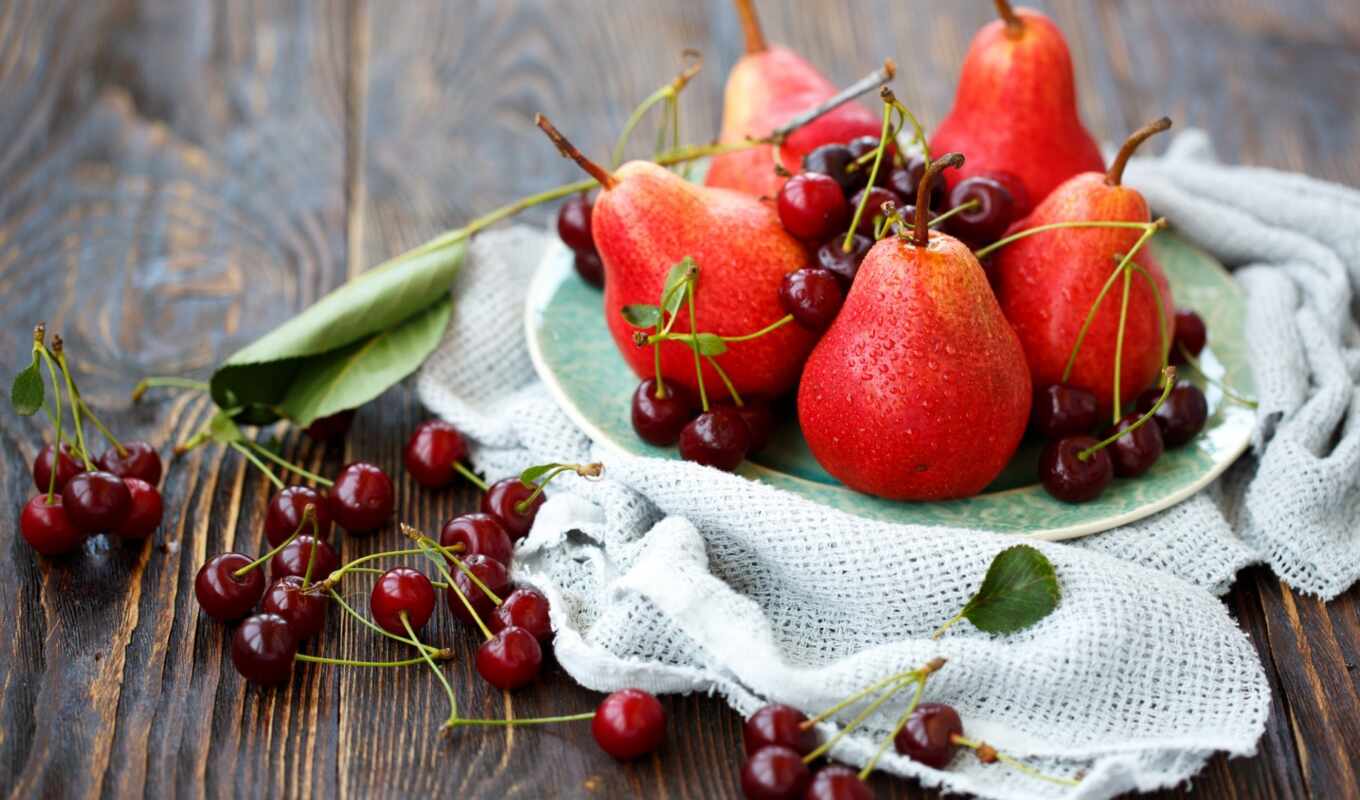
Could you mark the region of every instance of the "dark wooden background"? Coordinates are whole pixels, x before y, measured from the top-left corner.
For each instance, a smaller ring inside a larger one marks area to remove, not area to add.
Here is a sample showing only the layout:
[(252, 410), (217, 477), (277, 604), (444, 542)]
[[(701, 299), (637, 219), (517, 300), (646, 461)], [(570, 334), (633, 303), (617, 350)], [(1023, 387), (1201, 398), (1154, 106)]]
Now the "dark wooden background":
[[(728, 2), (260, 0), (0, 0), (0, 363), (8, 377), (26, 356), (30, 326), (40, 319), (65, 336), (87, 395), (122, 435), (146, 437), (165, 451), (203, 426), (211, 409), (203, 397), (165, 392), (132, 407), (127, 392), (142, 374), (205, 374), (221, 358), (357, 272), (499, 203), (576, 177), (531, 126), (532, 113), (544, 110), (586, 150), (602, 154), (634, 103), (673, 75), (683, 47), (703, 49), (708, 67), (685, 94), (683, 128), (692, 142), (716, 132), (723, 75), (740, 52), (740, 31)], [(11, 798), (198, 795), (736, 797), (740, 720), (716, 699), (668, 696), (670, 740), (658, 757), (619, 767), (595, 748), (586, 726), (436, 736), (445, 700), (427, 672), (302, 669), (289, 687), (264, 691), (244, 685), (229, 664), (223, 627), (199, 615), (190, 586), (199, 563), (222, 549), (258, 550), (269, 485), (237, 457), (208, 446), (170, 465), (163, 487), (169, 508), (164, 529), (145, 549), (95, 541), (65, 560), (40, 560), (20, 539), (14, 519), (33, 490), (28, 467), (45, 431), (7, 411), (0, 414), (0, 495), (9, 520), (0, 529), (0, 786)], [(1100, 138), (1116, 138), (1157, 114), (1210, 129), (1224, 157), (1360, 184), (1360, 14), (1353, 0), (1233, 0), (1090, 2), (1043, 2), (1070, 36), (1086, 122)], [(1214, 759), (1195, 782), (1196, 796), (1354, 797), (1360, 728), (1360, 589), (1328, 605), (1291, 592), (1263, 569), (1251, 569), (1225, 600), (1258, 649), (1274, 692), (1273, 714), (1256, 759)], [(968, 38), (991, 15), (990, 2), (764, 2), (769, 38), (794, 45), (844, 84), (891, 54), (901, 66), (896, 92), (928, 122), (945, 113)], [(380, 463), (398, 477), (400, 515), (426, 529), (475, 503), (471, 493), (419, 491), (399, 469), (402, 441), (423, 414), (409, 389), (400, 387), (362, 411), (346, 444), (326, 449), (279, 429), (289, 454), (326, 473), (357, 456)], [(431, 635), (455, 644), (461, 658), (452, 668), (466, 712), (498, 715), (506, 702), (471, 673), (472, 635), (441, 622)], [(588, 710), (597, 700), (554, 668), (541, 686), (513, 695), (517, 716)], [(333, 615), (319, 652), (363, 658), (392, 651)], [(917, 797), (911, 782), (878, 780), (880, 796)], [(379, 540), (342, 540), (345, 558), (376, 549)]]

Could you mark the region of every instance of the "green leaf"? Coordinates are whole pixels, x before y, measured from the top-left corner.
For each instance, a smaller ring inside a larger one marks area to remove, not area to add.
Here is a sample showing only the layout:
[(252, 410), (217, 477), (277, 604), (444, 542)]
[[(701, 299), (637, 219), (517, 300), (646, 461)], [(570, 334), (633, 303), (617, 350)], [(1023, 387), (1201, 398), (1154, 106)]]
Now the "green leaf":
[(623, 306), (621, 313), (625, 320), (635, 328), (653, 328), (661, 323), (661, 311), (657, 306), (648, 304), (631, 304)]
[(14, 410), (21, 416), (32, 416), (43, 407), (45, 396), (45, 384), (39, 369), (38, 361), (35, 355), (32, 363), (16, 375), (12, 384), (10, 398)]
[(521, 473), (520, 478), (521, 482), (527, 485), (532, 485), (549, 472), (562, 466), (556, 462), (528, 467)]
[(697, 274), (698, 267), (692, 257), (687, 256), (671, 268), (667, 275), (661, 297), (660, 306), (667, 315), (674, 316), (685, 299), (688, 290)]
[(706, 356), (715, 356), (727, 352), (727, 346), (723, 339), (717, 335), (712, 333), (700, 333), (694, 337), (700, 354)]
[(1033, 625), (1053, 611), (1060, 598), (1060, 591), (1053, 565), (1040, 551), (1029, 545), (1017, 545), (1000, 552), (993, 560), (977, 593), (968, 601), (961, 614), (981, 630), (990, 633), (1011, 633)]
[[(447, 320), (449, 288), (467, 249), (464, 241), (438, 247), (415, 249), (364, 273), (330, 293), (282, 325), (228, 358), (211, 377), (211, 394), (219, 407), (244, 406), (240, 421), (249, 424), (266, 424), (278, 418), (279, 409), (288, 414), (314, 407), (323, 408), (362, 397), (368, 400), (414, 369), (387, 370), (366, 380), (364, 392), (325, 393), (322, 403), (307, 403), (300, 396), (308, 393), (296, 385), (305, 380), (314, 389), (319, 375), (352, 352), (352, 345), (360, 349), (380, 334), (390, 333), (438, 305)], [(295, 422), (306, 425), (314, 416), (305, 419), (290, 417)]]
[(438, 344), (447, 325), (451, 310), (451, 300), (445, 295), (441, 300), (414, 316), (347, 346), (307, 360), (301, 365), (280, 404), (283, 414), (299, 426), (306, 426), (316, 419), (361, 406), (416, 370)]
[(207, 428), (210, 440), (216, 443), (223, 444), (240, 441), (245, 438), (227, 410), (218, 410), (209, 421)]

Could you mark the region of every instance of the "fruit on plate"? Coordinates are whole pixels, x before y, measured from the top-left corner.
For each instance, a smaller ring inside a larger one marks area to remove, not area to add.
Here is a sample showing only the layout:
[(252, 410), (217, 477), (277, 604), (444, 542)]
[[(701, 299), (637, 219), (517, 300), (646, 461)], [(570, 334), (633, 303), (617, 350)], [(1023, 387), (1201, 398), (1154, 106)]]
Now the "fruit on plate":
[[(736, 337), (757, 331), (786, 316), (778, 297), (784, 275), (809, 265), (808, 251), (783, 229), (774, 208), (740, 192), (696, 185), (651, 162), (633, 161), (610, 173), (581, 154), (541, 115), (538, 123), (560, 149), (600, 182), (602, 189), (593, 207), (592, 224), (594, 239), (606, 269), (604, 302), (607, 324), (621, 354), (640, 378), (655, 376), (653, 348), (635, 345), (635, 329), (621, 313), (625, 305), (654, 303), (662, 293), (671, 267), (689, 257), (698, 265), (695, 311), (697, 327), (692, 329), (686, 308), (681, 310), (674, 332), (696, 331)], [(816, 335), (796, 325), (785, 326), (731, 348), (722, 357), (722, 366), (739, 393), (775, 397), (792, 388)], [(684, 342), (666, 341), (659, 345), (662, 377), (698, 394), (693, 350)], [(724, 385), (707, 361), (703, 366), (706, 385)]]
[[(930, 139), (932, 152), (962, 151), (969, 161), (962, 170), (946, 176), (950, 189), (972, 175), (1001, 172), (1015, 175), (1029, 202), (1038, 203), (1063, 181), (1081, 172), (1104, 170), (1100, 148), (1080, 122), (1071, 59), (1063, 34), (1046, 15), (1028, 8), (1012, 9), (1008, 0), (995, 0), (1000, 17), (975, 34), (961, 70), (954, 106)], [(1016, 216), (1023, 216), (1029, 208), (1018, 208)]]
[[(939, 500), (977, 494), (1002, 471), (1022, 438), (1030, 413), (1031, 385), (1020, 342), (1003, 315), (980, 264), (965, 245), (951, 236), (926, 228), (926, 209), (919, 206), (910, 236), (889, 235), (869, 251), (840, 312), (814, 350), (805, 367), (798, 394), (798, 411), (803, 433), (815, 457), (829, 473), (853, 489), (893, 500)], [(940, 168), (962, 164), (963, 156), (952, 152), (937, 159), (923, 177), (920, 192), (925, 197)]]
[[(837, 94), (837, 88), (801, 56), (786, 48), (765, 43), (752, 0), (736, 0), (745, 33), (746, 54), (731, 68), (725, 88), (723, 121), (719, 142), (731, 143), (764, 137), (799, 113)], [(847, 142), (862, 136), (872, 136), (876, 143), (882, 123), (878, 116), (857, 103), (846, 103), (791, 134), (780, 148), (780, 162), (790, 175), (800, 171), (803, 156), (824, 143)], [(708, 186), (728, 188), (760, 197), (774, 198), (787, 177), (776, 173), (770, 144), (713, 157), (704, 181)]]
[[(1133, 258), (1139, 270), (1131, 273), (1124, 333), (1119, 335), (1122, 283), (1117, 279), (1107, 292), (1086, 331), (1069, 376), (1064, 380), (1064, 370), (1089, 313), (1118, 265), (1116, 258), (1130, 251), (1143, 234), (1137, 226), (1125, 228), (1067, 228), (1048, 231), (1009, 243), (994, 256), (997, 296), (1006, 315), (1021, 339), (1035, 386), (1064, 384), (1094, 393), (1102, 415), (1109, 414), (1114, 398), (1114, 368), (1117, 348), (1121, 340), (1120, 408), (1157, 379), (1170, 338), (1174, 302), (1162, 269), (1150, 252), (1141, 248)], [(1087, 172), (1067, 180), (1013, 228), (1022, 229), (1072, 221), (1113, 221), (1146, 224), (1150, 221), (1148, 203), (1137, 190), (1120, 184), (1124, 165), (1135, 148), (1148, 137), (1171, 126), (1164, 117), (1132, 134), (1107, 172)]]

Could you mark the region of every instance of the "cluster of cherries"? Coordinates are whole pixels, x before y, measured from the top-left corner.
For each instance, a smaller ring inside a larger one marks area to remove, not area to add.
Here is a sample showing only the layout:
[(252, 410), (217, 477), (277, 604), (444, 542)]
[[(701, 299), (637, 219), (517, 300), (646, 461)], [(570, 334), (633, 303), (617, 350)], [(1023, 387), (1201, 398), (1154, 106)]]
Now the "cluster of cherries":
[[(1091, 433), (1097, 426), (1098, 412), (1096, 395), (1083, 388), (1062, 384), (1048, 385), (1036, 391), (1031, 420), (1032, 429), (1048, 439), (1039, 461), (1039, 480), (1052, 497), (1077, 504), (1098, 498), (1115, 477), (1132, 478), (1146, 473), (1166, 450), (1189, 443), (1204, 427), (1209, 413), (1205, 395), (1197, 386), (1185, 380), (1171, 385), (1146, 388), (1135, 400), (1133, 410), (1124, 415), (1097, 440)], [(1176, 364), (1197, 357), (1206, 344), (1206, 325), (1194, 310), (1178, 310), (1175, 315), (1171, 357)], [(1139, 422), (1151, 411), (1151, 423)]]
[(603, 287), (605, 276), (603, 264), (594, 242), (591, 222), (593, 203), (588, 193), (582, 193), (568, 199), (560, 208), (557, 223), (557, 230), (562, 241), (573, 251), (575, 269), (586, 282), (598, 288)]

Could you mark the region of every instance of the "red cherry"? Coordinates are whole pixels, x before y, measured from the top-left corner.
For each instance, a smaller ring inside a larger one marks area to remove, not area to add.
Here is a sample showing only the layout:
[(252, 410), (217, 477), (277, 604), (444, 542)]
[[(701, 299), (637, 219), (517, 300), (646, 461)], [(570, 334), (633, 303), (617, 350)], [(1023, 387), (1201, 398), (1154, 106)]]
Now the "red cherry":
[[(481, 510), (496, 517), (513, 539), (517, 540), (527, 535), (531, 528), (538, 510), (546, 499), (543, 493), (539, 493), (531, 502), (527, 500), (535, 493), (536, 487), (527, 486), (517, 476), (500, 480), (490, 486), (481, 501)], [(527, 505), (521, 510), (515, 506), (526, 501)]]
[[(470, 571), (498, 597), (503, 598), (512, 590), (507, 568), (500, 562), (482, 555), (472, 555), (463, 560), (463, 565)], [(495, 608), (495, 604), (463, 570), (455, 567), (452, 573), (455, 585), (469, 601), (479, 618), (486, 621)], [(475, 624), (473, 616), (456, 592), (449, 588), (446, 600), (455, 617), (467, 624)]]
[(709, 411), (699, 415), (683, 429), (679, 441), (679, 454), (686, 460), (732, 472), (744, 460), (750, 449), (750, 430), (740, 414), (728, 406), (714, 405)]
[(574, 252), (574, 266), (579, 276), (589, 284), (597, 288), (603, 288), (605, 281), (605, 269), (601, 258), (597, 252), (581, 252)]
[(122, 523), (110, 532), (121, 538), (132, 540), (143, 540), (150, 536), (160, 525), (163, 515), (163, 505), (162, 496), (155, 486), (143, 480), (133, 477), (128, 477), (123, 479), (129, 491), (131, 500), (129, 510)]
[[(54, 445), (47, 444), (39, 452), (34, 461), (32, 469), (34, 481), (37, 490), (44, 493), (49, 491), (52, 474), (53, 461), (57, 451)], [(75, 459), (74, 453), (69, 444), (63, 444), (60, 456), (56, 458), (57, 469), (56, 482), (52, 490), (59, 493), (70, 479), (81, 472), (82, 468)]]
[(419, 631), (429, 619), (434, 610), (435, 594), (432, 584), (424, 574), (409, 568), (399, 567), (386, 571), (376, 582), (370, 595), (370, 606), (374, 620), (379, 626), (392, 633), (407, 636), (407, 630), (400, 617), (404, 612), (412, 630)]
[(794, 176), (786, 182), (777, 195), (777, 206), (780, 220), (784, 228), (795, 237), (808, 241), (819, 241), (845, 228), (852, 212), (841, 186), (831, 176), (813, 172), (806, 172)]
[[(1178, 447), (1189, 442), (1202, 430), (1207, 420), (1208, 412), (1207, 401), (1202, 391), (1192, 383), (1183, 381), (1176, 384), (1153, 418), (1160, 426), (1165, 445), (1169, 447)], [(1154, 406), (1161, 393), (1159, 389), (1153, 388), (1144, 391), (1135, 402), (1139, 413), (1145, 413)]]
[(345, 436), (350, 429), (356, 412), (352, 409), (338, 412), (332, 415), (316, 419), (304, 430), (308, 437), (315, 441), (324, 443), (339, 439)]
[(214, 556), (201, 567), (195, 578), (195, 594), (200, 607), (208, 616), (224, 621), (239, 619), (250, 613), (265, 591), (265, 578), (261, 569), (256, 568), (238, 577), (233, 573), (253, 562), (247, 555), (229, 552)]
[(833, 764), (823, 768), (814, 774), (804, 796), (805, 800), (873, 800), (873, 792), (864, 781), (860, 780), (857, 772), (847, 767)]
[[(860, 219), (857, 229), (858, 233), (871, 238), (875, 235), (876, 218), (883, 217), (882, 207), (886, 203), (892, 203), (895, 208), (905, 214), (905, 204), (902, 199), (897, 193), (879, 186), (869, 188), (869, 198)], [(851, 209), (858, 208), (865, 190), (859, 190), (851, 200)]]
[(786, 747), (774, 745), (762, 748), (750, 756), (743, 766), (741, 772), (741, 783), (744, 795), (749, 800), (795, 800), (802, 797), (811, 780), (810, 772), (799, 753)]
[(1113, 480), (1113, 465), (1106, 448), (1094, 451), (1084, 459), (1079, 454), (1098, 443), (1091, 436), (1077, 435), (1050, 441), (1041, 452), (1039, 464), (1039, 478), (1045, 489), (1055, 498), (1071, 503), (1085, 502), (1097, 498)]
[(316, 535), (327, 541), (331, 535), (333, 518), (330, 502), (325, 493), (303, 486), (289, 486), (276, 493), (267, 506), (264, 529), (266, 538), (271, 546), (278, 546), (298, 529), (307, 506), (313, 506), (316, 523), (315, 533), (310, 527), (303, 530), (303, 534)]
[(1154, 420), (1150, 420), (1131, 432), (1127, 432), (1141, 415), (1137, 413), (1131, 413), (1123, 417), (1113, 429), (1105, 431), (1103, 439), (1119, 431), (1125, 433), (1107, 446), (1116, 476), (1122, 477), (1136, 477), (1146, 472), (1160, 457), (1164, 448), (1163, 439), (1160, 427)]
[(560, 207), (557, 219), (557, 230), (562, 241), (574, 251), (592, 253), (596, 250), (592, 230), (592, 217), (593, 203), (588, 194), (584, 193), (569, 198)]
[(296, 640), (300, 642), (311, 638), (319, 633), (325, 621), (326, 601), (322, 595), (304, 591), (302, 577), (289, 575), (274, 580), (266, 591), (261, 604), (261, 611), (279, 615), (286, 620)]
[(511, 625), (499, 631), (479, 646), (476, 656), (476, 667), (480, 675), (489, 683), (498, 688), (507, 690), (520, 688), (532, 682), (538, 676), (542, 662), (542, 651), (536, 638), (526, 630)]
[(520, 588), (515, 590), (493, 611), (488, 624), (493, 631), (499, 631), (512, 626), (524, 629), (530, 633), (541, 643), (549, 641), (552, 636), (548, 600), (542, 593), (530, 588)]
[(665, 384), (666, 397), (657, 397), (657, 386), (655, 378), (648, 378), (640, 382), (632, 397), (631, 419), (634, 430), (641, 439), (654, 445), (664, 447), (675, 444), (683, 428), (695, 415), (696, 401), (688, 391), (672, 382)]
[(796, 270), (785, 275), (780, 284), (779, 299), (782, 307), (803, 328), (816, 332), (824, 330), (834, 321), (844, 301), (844, 295), (840, 278), (833, 272), (820, 268), (807, 267)]
[(867, 174), (861, 169), (852, 174), (846, 171), (854, 156), (848, 146), (836, 142), (819, 146), (804, 156), (802, 163), (804, 172), (825, 174), (833, 178), (847, 194), (862, 185)]
[(742, 406), (732, 406), (733, 410), (740, 416), (746, 424), (750, 437), (748, 455), (761, 451), (768, 443), (774, 426), (773, 413), (768, 403), (758, 398), (752, 397), (746, 397)]
[(389, 522), (393, 514), (395, 503), (395, 494), (393, 485), (386, 473), (375, 465), (364, 462), (355, 462), (343, 468), (331, 489), (331, 505), (334, 519), (350, 533), (364, 533), (377, 530)]
[(274, 555), (269, 564), (271, 577), (275, 579), (288, 575), (305, 576), (312, 548), (316, 548), (315, 562), (312, 567), (311, 580), (322, 580), (340, 567), (340, 560), (334, 549), (325, 541), (316, 539), (307, 533), (295, 538)]
[(440, 536), (440, 544), (444, 547), (454, 547), (462, 544), (461, 557), (465, 558), (478, 554), (483, 555), (504, 564), (510, 564), (513, 554), (513, 543), (509, 535), (495, 516), (481, 512), (475, 512), (455, 517), (444, 524)]
[(54, 495), (52, 505), (47, 503), (47, 494), (43, 492), (34, 496), (25, 504), (20, 517), (20, 532), (28, 544), (41, 554), (47, 556), (63, 555), (79, 548), (87, 536), (72, 524), (65, 512), (60, 494)]
[(844, 240), (842, 236), (833, 237), (818, 248), (816, 255), (818, 266), (834, 273), (840, 280), (843, 292), (848, 293), (861, 263), (875, 242), (871, 237), (857, 233), (852, 236), (851, 249), (848, 253), (843, 250)]
[(96, 462), (101, 469), (123, 478), (137, 478), (153, 486), (158, 484), (162, 475), (162, 462), (155, 448), (145, 441), (122, 442), (124, 450), (121, 454), (114, 446), (106, 450), (98, 457)]
[(114, 530), (121, 525), (127, 515), (131, 502), (131, 494), (121, 478), (109, 472), (97, 471), (81, 473), (71, 478), (62, 490), (63, 504), (70, 521), (79, 529), (91, 534)]
[(665, 738), (666, 713), (655, 696), (640, 689), (624, 689), (608, 695), (599, 705), (592, 720), (592, 733), (599, 747), (617, 760), (630, 760), (655, 751)]
[(1207, 330), (1203, 319), (1193, 310), (1183, 309), (1176, 311), (1174, 319), (1174, 334), (1170, 355), (1172, 363), (1177, 364), (1184, 363), (1185, 359), (1182, 354), (1182, 350), (1188, 351), (1192, 357), (1198, 357), (1207, 342)]
[(436, 489), (448, 486), (459, 476), (453, 465), (464, 460), (468, 453), (467, 446), (460, 432), (452, 425), (446, 421), (434, 419), (423, 422), (417, 427), (407, 444), (404, 453), (404, 460), (406, 468), (416, 482), (428, 488)]
[(908, 718), (906, 725), (898, 732), (894, 740), (895, 748), (899, 753), (927, 766), (941, 770), (950, 762), (957, 748), (952, 737), (962, 735), (963, 729), (958, 712), (950, 705), (935, 703), (921, 703)]
[(976, 206), (956, 214), (945, 223), (952, 234), (966, 242), (977, 243), (988, 243), (1000, 239), (1009, 225), (1017, 218), (1018, 207), (1008, 187), (1000, 181), (988, 175), (976, 175), (964, 179), (954, 186), (949, 195), (949, 208), (957, 208), (971, 202), (977, 202)]
[(265, 685), (285, 682), (290, 677), (297, 652), (297, 639), (285, 618), (274, 613), (262, 613), (247, 618), (238, 626), (232, 637), (231, 650), (232, 661), (241, 675), (249, 681)]
[(1093, 393), (1084, 389), (1064, 384), (1042, 386), (1035, 394), (1031, 415), (1031, 425), (1039, 433), (1047, 438), (1056, 439), (1065, 436), (1089, 433), (1096, 426), (1098, 415), (1097, 399)]
[(775, 745), (785, 747), (805, 755), (817, 747), (817, 737), (814, 729), (801, 727), (808, 719), (802, 712), (791, 706), (780, 704), (771, 704), (761, 708), (743, 725), (743, 741), (745, 752), (748, 756), (767, 746)]

